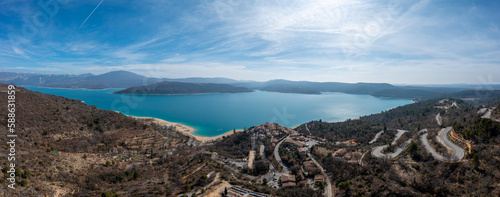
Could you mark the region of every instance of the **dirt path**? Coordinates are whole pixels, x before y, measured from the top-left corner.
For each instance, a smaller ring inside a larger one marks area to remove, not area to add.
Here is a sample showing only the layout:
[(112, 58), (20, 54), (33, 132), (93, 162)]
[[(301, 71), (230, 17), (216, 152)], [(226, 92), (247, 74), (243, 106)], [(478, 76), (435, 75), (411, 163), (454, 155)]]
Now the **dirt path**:
[(255, 157), (255, 152), (257, 151), (250, 151), (249, 153), (248, 166), (251, 170), (253, 168), (253, 164)]
[(190, 176), (198, 171), (203, 167), (205, 167), (205, 164), (204, 164), (200, 166), (189, 174), (188, 174), (183, 177), (182, 178), (182, 179), (186, 179), (186, 177)]
[(222, 192), (224, 192), (224, 189), (227, 188), (228, 188), (228, 190), (233, 186), (224, 180), (223, 182), (216, 186), (214, 188), (207, 192), (207, 194), (202, 196), (213, 197), (220, 197)]

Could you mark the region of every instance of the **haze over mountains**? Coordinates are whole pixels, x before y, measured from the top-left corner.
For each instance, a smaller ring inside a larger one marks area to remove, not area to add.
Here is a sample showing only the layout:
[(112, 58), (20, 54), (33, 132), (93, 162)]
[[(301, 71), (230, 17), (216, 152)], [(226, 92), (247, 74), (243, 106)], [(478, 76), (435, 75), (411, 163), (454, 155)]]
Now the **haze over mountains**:
[(18, 85), (65, 88), (103, 89), (108, 88), (127, 88), (136, 86), (147, 85), (164, 81), (170, 81), (192, 83), (218, 83), (223, 84), (240, 83), (241, 81), (225, 78), (196, 78), (198, 77), (176, 79), (147, 77), (126, 71), (114, 71), (99, 75), (94, 75), (89, 73), (80, 75), (58, 74), (21, 73), (7, 72), (0, 72), (0, 82), (6, 82)]
[[(466, 85), (462, 84), (454, 85), (443, 85), (440, 87), (436, 85), (397, 86), (386, 83), (351, 83), (329, 82), (291, 81), (280, 79), (263, 82), (249, 81), (242, 81), (226, 78), (201, 78), (197, 77), (176, 79), (147, 77), (126, 71), (113, 71), (101, 75), (85, 74), (78, 75), (60, 74), (16, 73), (10, 72), (0, 72), (0, 82), (8, 83), (23, 86), (33, 86), (59, 88), (77, 88), (94, 89), (117, 88), (127, 88), (145, 86), (167, 81), (170, 82), (183, 82), (181, 83), (164, 83), (153, 87), (164, 86), (168, 84), (169, 88), (168, 94), (199, 93), (242, 92), (246, 92), (246, 89), (286, 93), (319, 94), (322, 92), (340, 92), (352, 94), (366, 94), (383, 97), (406, 98), (426, 98), (461, 92), (467, 90), (478, 90), (481, 88), (488, 90), (500, 89), (499, 85)], [(188, 91), (181, 88), (176, 91), (173, 85), (195, 87), (186, 83), (207, 84), (229, 84), (225, 86), (203, 85), (197, 85), (198, 89), (192, 89)], [(203, 89), (199, 89), (199, 87), (210, 87), (209, 90)], [(470, 92), (469, 94), (459, 94), (471, 96)], [(153, 94), (156, 92), (149, 92)]]

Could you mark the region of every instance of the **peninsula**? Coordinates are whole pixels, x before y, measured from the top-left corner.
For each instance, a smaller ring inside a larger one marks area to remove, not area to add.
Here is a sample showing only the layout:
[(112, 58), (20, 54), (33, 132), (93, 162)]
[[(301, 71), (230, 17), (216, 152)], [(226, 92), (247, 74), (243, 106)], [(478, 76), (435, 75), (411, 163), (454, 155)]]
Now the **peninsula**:
[(253, 92), (249, 89), (244, 87), (238, 87), (227, 84), (203, 83), (195, 83), (173, 82), (161, 82), (153, 84), (150, 85), (133, 87), (118, 91), (113, 93), (120, 94), (137, 94), (160, 95), (188, 94), (197, 94), (220, 93), (234, 93)]

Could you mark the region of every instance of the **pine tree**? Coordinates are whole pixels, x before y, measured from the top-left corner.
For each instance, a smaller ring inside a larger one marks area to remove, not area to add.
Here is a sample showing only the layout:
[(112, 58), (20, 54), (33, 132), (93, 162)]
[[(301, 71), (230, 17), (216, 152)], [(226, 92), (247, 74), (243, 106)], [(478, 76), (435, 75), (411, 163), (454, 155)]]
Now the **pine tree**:
[(136, 179), (140, 177), (140, 176), (138, 172), (136, 171), (135, 171), (133, 176), (135, 180)]
[(476, 152), (473, 156), (473, 157), (471, 161), (471, 165), (474, 167), (472, 168), (477, 168), (479, 166), (479, 162), (477, 153)]

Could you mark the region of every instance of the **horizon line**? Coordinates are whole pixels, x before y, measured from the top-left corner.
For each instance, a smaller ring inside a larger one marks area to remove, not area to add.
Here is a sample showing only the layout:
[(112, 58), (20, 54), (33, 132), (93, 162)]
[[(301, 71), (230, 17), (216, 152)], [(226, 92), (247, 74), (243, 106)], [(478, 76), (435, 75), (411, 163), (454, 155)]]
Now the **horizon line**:
[(17, 72), (5, 71), (1, 70), (0, 73), (4, 72), (5, 73), (29, 74), (53, 75), (72, 75), (76, 76), (86, 74), (91, 74), (95, 76), (101, 75), (113, 72), (118, 72), (122, 71), (131, 73), (145, 77), (151, 78), (170, 79), (184, 79), (193, 78), (212, 79), (217, 78), (233, 80), (241, 82), (266, 82), (278, 80), (283, 80), (295, 82), (305, 82), (328, 83), (348, 83), (352, 84), (363, 83), (369, 83), (376, 84), (374, 83), (383, 84), (388, 84), (398, 86), (406, 86), (425, 85), (429, 86), (436, 85), (500, 85), (500, 83), (492, 83), (488, 84), (480, 83), (474, 84), (476, 83), (420, 83), (422, 84), (414, 83), (401, 83), (379, 82), (369, 82), (361, 81), (355, 82), (333, 81), (321, 81), (293, 80), (280, 78), (276, 78), (267, 80), (245, 80), (219, 76), (209, 77), (201, 77), (197, 76), (185, 77), (177, 77), (173, 78), (167, 77), (159, 77), (142, 75), (132, 71), (122, 70), (115, 70), (99, 74), (95, 74), (90, 72), (77, 74), (64, 73), (64, 74), (53, 73), (33, 72)]

